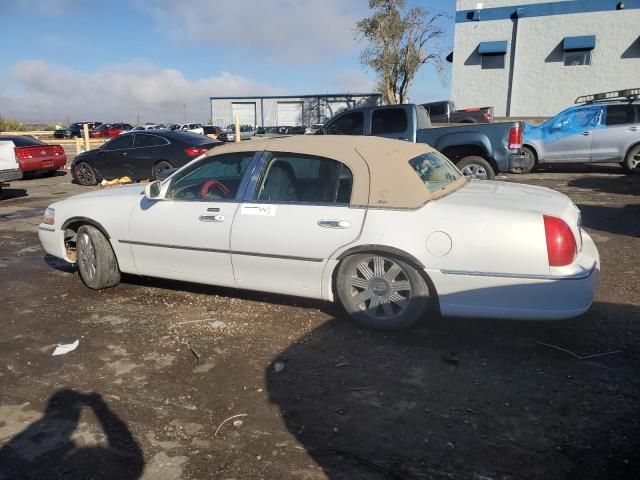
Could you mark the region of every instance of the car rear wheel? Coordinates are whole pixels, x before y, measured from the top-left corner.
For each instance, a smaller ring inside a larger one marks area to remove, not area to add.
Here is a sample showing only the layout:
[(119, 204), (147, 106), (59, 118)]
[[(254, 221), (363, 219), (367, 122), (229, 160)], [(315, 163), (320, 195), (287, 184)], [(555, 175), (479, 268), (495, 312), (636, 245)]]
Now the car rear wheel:
[(96, 185), (97, 181), (96, 175), (94, 170), (87, 162), (81, 162), (74, 166), (74, 177), (78, 183), (85, 186)]
[(159, 180), (160, 176), (161, 173), (166, 170), (174, 168), (172, 164), (167, 161), (162, 160), (155, 164), (152, 170), (152, 176), (153, 180)]
[(398, 330), (410, 328), (416, 324), (424, 314), (429, 304), (429, 291), (426, 283), (417, 270), (402, 260), (379, 253), (354, 254), (343, 260), (339, 267), (336, 279), (337, 296), (350, 317), (365, 328), (384, 330)]
[(492, 180), (495, 178), (495, 173), (490, 163), (480, 156), (469, 156), (461, 159), (456, 165), (466, 177), (473, 179)]
[(627, 172), (630, 173), (640, 174), (640, 145), (636, 145), (630, 149), (625, 158), (624, 167)]
[(534, 168), (536, 164), (536, 154), (531, 148), (527, 147), (521, 147), (522, 154), (525, 158), (525, 162), (521, 168), (514, 168), (513, 171), (514, 173), (525, 174), (530, 173)]
[(76, 255), (78, 268), (80, 276), (85, 285), (92, 289), (101, 289), (111, 287), (119, 283), (120, 279), (120, 273), (115, 255), (108, 240), (99, 230), (92, 226), (88, 225), (83, 225), (78, 229), (76, 241)]

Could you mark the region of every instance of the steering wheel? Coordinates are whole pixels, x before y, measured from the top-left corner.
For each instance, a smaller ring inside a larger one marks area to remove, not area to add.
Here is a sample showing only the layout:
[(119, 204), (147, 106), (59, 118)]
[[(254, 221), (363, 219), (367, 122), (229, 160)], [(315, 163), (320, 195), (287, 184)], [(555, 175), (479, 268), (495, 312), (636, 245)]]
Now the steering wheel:
[(231, 193), (226, 185), (222, 182), (218, 180), (207, 180), (202, 186), (200, 190), (200, 197), (204, 200), (208, 200), (209, 191), (213, 188), (218, 190), (222, 194), (222, 198), (231, 198)]

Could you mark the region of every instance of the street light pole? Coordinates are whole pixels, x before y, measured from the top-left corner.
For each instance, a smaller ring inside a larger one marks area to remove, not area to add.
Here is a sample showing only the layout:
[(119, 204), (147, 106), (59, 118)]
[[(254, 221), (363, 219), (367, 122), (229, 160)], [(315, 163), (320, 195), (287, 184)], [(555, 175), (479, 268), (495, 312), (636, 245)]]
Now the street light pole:
[(188, 105), (184, 104), (183, 105), (183, 120), (186, 124), (186, 106)]

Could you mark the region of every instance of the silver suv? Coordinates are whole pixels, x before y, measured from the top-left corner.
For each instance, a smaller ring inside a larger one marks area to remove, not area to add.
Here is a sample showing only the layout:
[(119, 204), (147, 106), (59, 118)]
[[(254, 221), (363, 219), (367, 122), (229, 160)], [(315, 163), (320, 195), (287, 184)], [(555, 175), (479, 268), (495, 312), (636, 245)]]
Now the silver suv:
[(585, 96), (576, 98), (576, 105), (563, 111), (540, 125), (526, 124), (524, 131), (523, 152), (529, 160), (520, 172), (526, 173), (532, 170), (536, 163), (621, 163), (629, 173), (640, 173), (640, 88)]

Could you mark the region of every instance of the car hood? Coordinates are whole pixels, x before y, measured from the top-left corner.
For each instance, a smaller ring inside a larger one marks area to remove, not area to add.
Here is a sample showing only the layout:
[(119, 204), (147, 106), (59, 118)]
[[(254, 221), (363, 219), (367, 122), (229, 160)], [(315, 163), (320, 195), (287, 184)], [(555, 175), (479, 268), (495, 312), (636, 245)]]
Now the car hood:
[(494, 181), (472, 180), (462, 188), (443, 198), (438, 202), (458, 205), (462, 207), (475, 207), (496, 210), (504, 210), (530, 212), (536, 212), (545, 215), (555, 216), (562, 219), (573, 228), (577, 225), (580, 213), (578, 209), (568, 196), (548, 188), (528, 185)]

